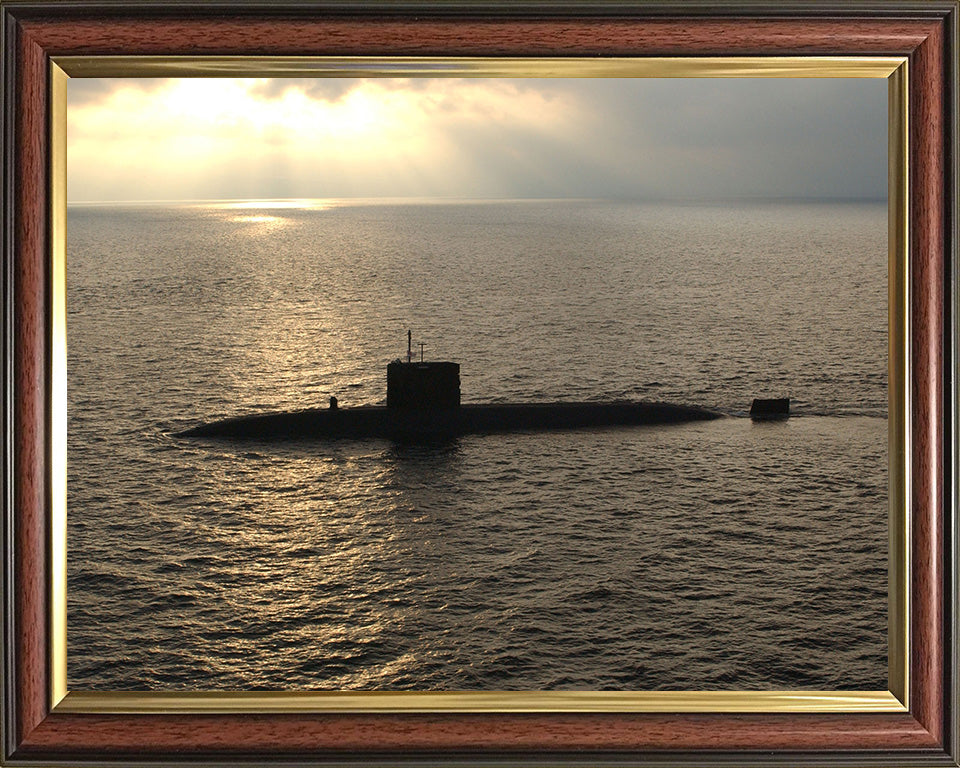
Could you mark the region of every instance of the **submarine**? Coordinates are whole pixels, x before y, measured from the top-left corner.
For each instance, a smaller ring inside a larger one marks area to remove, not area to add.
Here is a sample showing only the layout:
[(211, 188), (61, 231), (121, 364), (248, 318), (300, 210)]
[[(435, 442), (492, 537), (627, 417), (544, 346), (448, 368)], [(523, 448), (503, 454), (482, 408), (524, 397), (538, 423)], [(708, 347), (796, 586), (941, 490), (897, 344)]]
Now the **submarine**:
[(420, 442), (448, 439), (468, 434), (571, 429), (628, 425), (660, 425), (715, 419), (723, 416), (719, 412), (699, 407), (667, 403), (636, 401), (461, 404), (459, 363), (423, 361), (423, 344), (419, 362), (413, 359), (409, 331), (406, 362), (398, 358), (387, 365), (387, 405), (340, 408), (336, 398), (331, 396), (329, 407), (249, 415), (209, 422), (178, 433), (178, 437), (262, 441), (345, 438), (350, 439), (380, 438), (400, 442)]

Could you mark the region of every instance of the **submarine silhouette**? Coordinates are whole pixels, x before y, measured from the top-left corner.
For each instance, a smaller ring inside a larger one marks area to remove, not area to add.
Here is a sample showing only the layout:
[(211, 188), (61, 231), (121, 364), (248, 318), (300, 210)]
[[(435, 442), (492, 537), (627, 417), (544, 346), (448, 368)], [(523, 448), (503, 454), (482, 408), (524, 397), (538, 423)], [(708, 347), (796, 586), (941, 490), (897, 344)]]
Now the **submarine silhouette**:
[(475, 433), (498, 433), (520, 431), (570, 429), (624, 425), (658, 425), (719, 418), (722, 414), (704, 408), (666, 403), (635, 401), (486, 404), (460, 404), (460, 365), (454, 362), (424, 362), (422, 356), (419, 362), (412, 360), (409, 331), (407, 361), (396, 360), (387, 365), (387, 406), (362, 406), (354, 408), (340, 408), (335, 397), (330, 397), (330, 407), (250, 415), (210, 422), (178, 433), (179, 437), (221, 438), (240, 440), (274, 440), (346, 438), (350, 439), (381, 438), (401, 442), (431, 441)]

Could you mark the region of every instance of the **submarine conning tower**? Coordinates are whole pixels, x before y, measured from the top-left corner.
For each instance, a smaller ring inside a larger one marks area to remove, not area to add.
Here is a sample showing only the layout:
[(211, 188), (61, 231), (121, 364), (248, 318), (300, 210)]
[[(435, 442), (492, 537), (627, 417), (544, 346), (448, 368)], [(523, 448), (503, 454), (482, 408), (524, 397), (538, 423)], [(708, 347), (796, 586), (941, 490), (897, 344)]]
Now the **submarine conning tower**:
[(460, 406), (460, 365), (453, 362), (403, 362), (398, 360), (387, 365), (387, 408), (392, 409), (429, 410), (456, 408)]
[(458, 408), (460, 404), (460, 367), (458, 363), (450, 362), (423, 362), (421, 345), (421, 362), (412, 361), (411, 336), (408, 331), (408, 344), (407, 361), (396, 360), (387, 365), (387, 408), (401, 410), (432, 410)]

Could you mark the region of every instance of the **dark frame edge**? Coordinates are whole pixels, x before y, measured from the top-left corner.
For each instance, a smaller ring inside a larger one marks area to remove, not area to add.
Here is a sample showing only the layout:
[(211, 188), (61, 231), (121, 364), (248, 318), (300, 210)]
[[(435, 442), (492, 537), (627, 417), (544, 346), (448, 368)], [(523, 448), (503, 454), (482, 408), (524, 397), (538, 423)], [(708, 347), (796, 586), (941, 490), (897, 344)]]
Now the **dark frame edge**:
[(944, 58), (946, 79), (944, 113), (946, 127), (945, 148), (944, 208), (947, 218), (944, 229), (946, 257), (950, 262), (944, 276), (944, 299), (946, 306), (944, 356), (944, 379), (945, 405), (948, 417), (945, 421), (944, 456), (945, 565), (952, 578), (945, 579), (944, 590), (945, 631), (944, 678), (945, 703), (944, 722), (945, 750), (950, 756), (954, 765), (960, 765), (960, 566), (960, 465), (960, 381), (958, 377), (958, 355), (960, 351), (960, 253), (958, 249), (958, 222), (960, 198), (960, 141), (958, 123), (958, 107), (960, 100), (960, 2), (953, 1), (944, 16)]
[(794, 752), (770, 752), (747, 750), (739, 752), (653, 752), (629, 754), (585, 750), (574, 752), (459, 752), (413, 751), (399, 756), (395, 753), (373, 752), (367, 753), (345, 752), (277, 757), (256, 753), (238, 753), (208, 754), (201, 757), (181, 756), (172, 761), (155, 754), (100, 757), (87, 753), (17, 756), (3, 764), (9, 768), (260, 768), (268, 763), (273, 768), (424, 768), (616, 768), (789, 768), (864, 768), (949, 768), (956, 765), (952, 758), (937, 750), (895, 751), (866, 751), (849, 754)]
[(132, 11), (140, 16), (159, 16), (180, 15), (195, 17), (222, 13), (227, 10), (236, 15), (252, 14), (277, 16), (320, 12), (332, 15), (352, 16), (489, 17), (507, 18), (556, 17), (606, 17), (642, 15), (653, 18), (683, 16), (728, 18), (748, 16), (770, 18), (782, 18), (797, 15), (859, 17), (896, 17), (908, 13), (916, 17), (941, 18), (956, 8), (952, 0), (748, 0), (738, 0), (736, 7), (718, 7), (715, 0), (276, 0), (196, 0), (39, 0), (3, 0), (23, 18), (41, 15), (65, 18)]
[(3, 525), (2, 536), (3, 567), (0, 585), (2, 597), (2, 636), (3, 640), (0, 726), (4, 730), (0, 739), (0, 762), (5, 762), (16, 749), (16, 665), (14, 656), (16, 623), (14, 602), (15, 586), (14, 574), (13, 431), (13, 270), (15, 246), (14, 227), (15, 214), (14, 189), (16, 177), (15, 138), (16, 21), (8, 6), (0, 6), (0, 32), (4, 47), (0, 62), (0, 82), (3, 88), (0, 118), (0, 155), (3, 171), (0, 205), (3, 268), (0, 283), (2, 289), (3, 333), (0, 349), (2, 360), (3, 411), (0, 420), (3, 429), (0, 453), (2, 460)]

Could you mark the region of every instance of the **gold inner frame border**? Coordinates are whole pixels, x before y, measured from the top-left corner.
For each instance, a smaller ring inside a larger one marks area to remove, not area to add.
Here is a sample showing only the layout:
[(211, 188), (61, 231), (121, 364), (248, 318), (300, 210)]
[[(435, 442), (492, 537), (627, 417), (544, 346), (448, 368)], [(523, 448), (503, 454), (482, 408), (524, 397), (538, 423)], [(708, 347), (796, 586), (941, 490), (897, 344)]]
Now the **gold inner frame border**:
[[(48, 484), (51, 493), (49, 625), (50, 707), (56, 713), (164, 714), (185, 713), (406, 713), (543, 712), (797, 713), (904, 712), (909, 710), (910, 610), (910, 440), (908, 115), (909, 77), (907, 57), (812, 56), (808, 57), (544, 58), (145, 56), (60, 56), (51, 59), (49, 82), (50, 189), (49, 207), (51, 291), (50, 326), (50, 427)], [(888, 82), (888, 413), (889, 476), (888, 691), (711, 691), (425, 692), (279, 691), (113, 692), (69, 691), (67, 683), (67, 332), (66, 328), (67, 80), (82, 77), (360, 77), (801, 78), (885, 78)]]

